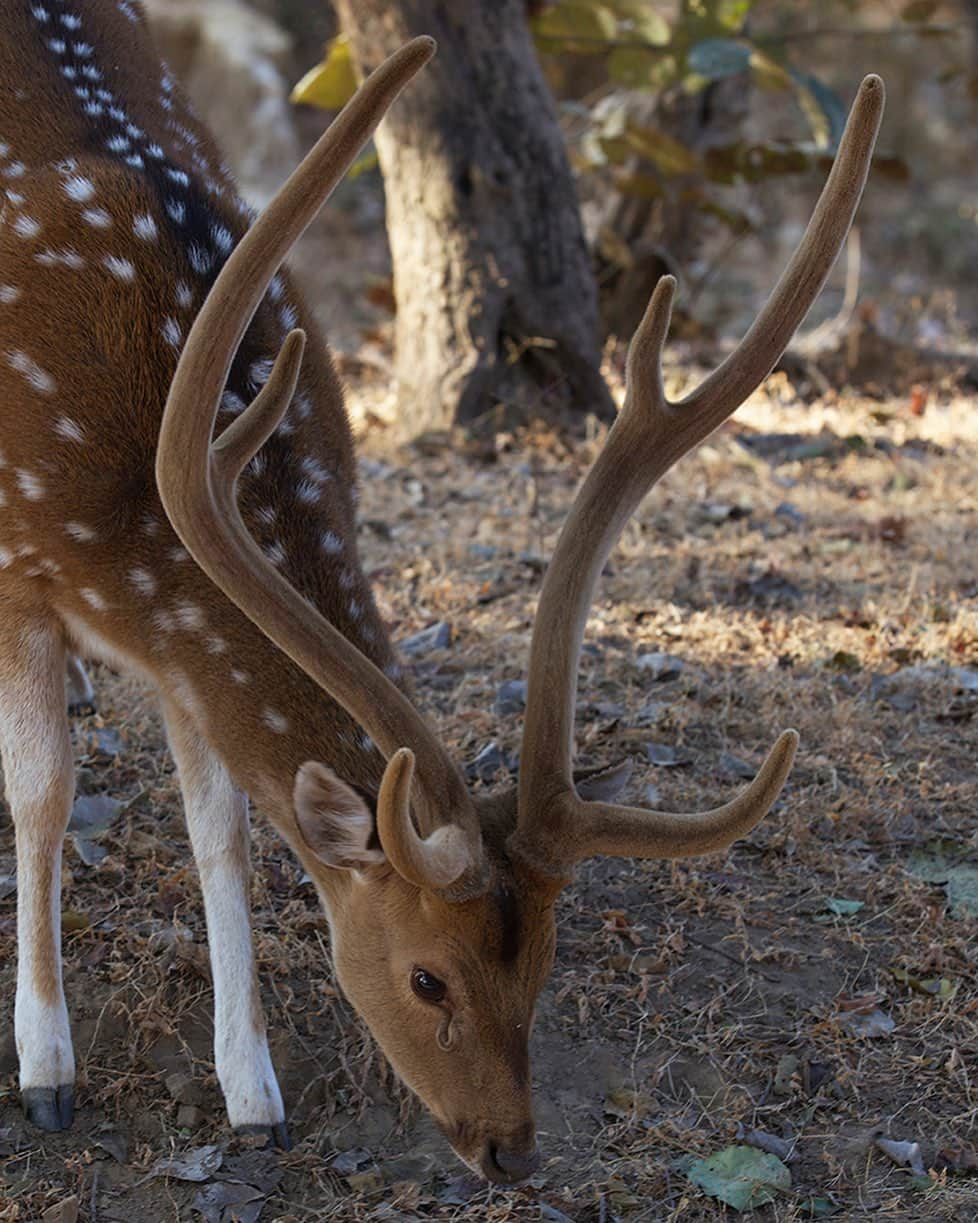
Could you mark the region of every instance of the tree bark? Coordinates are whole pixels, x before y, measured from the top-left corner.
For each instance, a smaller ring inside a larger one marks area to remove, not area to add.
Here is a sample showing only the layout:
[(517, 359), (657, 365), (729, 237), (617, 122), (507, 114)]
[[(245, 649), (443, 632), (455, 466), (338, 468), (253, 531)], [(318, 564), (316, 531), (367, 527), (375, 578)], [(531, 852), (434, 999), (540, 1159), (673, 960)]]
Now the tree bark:
[(431, 33), (440, 44), (436, 58), (402, 95), (377, 134), (376, 142), (385, 185), (397, 307), (396, 366), (400, 420), (409, 434), (473, 422), (500, 409), (515, 408), (519, 416), (593, 412), (608, 419), (614, 411), (600, 371), (596, 288), (582, 232), (575, 189), (554, 105), (538, 64), (525, 19), (525, 0), (336, 0), (336, 8), (360, 71), (367, 72), (410, 37)]

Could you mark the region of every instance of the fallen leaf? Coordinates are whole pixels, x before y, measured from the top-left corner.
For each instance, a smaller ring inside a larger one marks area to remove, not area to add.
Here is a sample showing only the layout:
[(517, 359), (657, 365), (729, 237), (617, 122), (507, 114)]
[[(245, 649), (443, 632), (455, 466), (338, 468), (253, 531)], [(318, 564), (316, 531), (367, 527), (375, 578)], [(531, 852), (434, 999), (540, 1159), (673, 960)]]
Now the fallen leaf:
[(786, 1163), (795, 1161), (798, 1157), (795, 1151), (795, 1143), (758, 1129), (748, 1129), (740, 1122), (737, 1127), (736, 1137), (738, 1141), (748, 1146), (753, 1147), (772, 1155)]
[(907, 985), (915, 992), (944, 999), (952, 997), (955, 992), (954, 982), (946, 978), (935, 978), (921, 979), (903, 968), (890, 968), (895, 979)]
[(67, 832), (89, 839), (102, 834), (110, 828), (126, 805), (118, 800), (105, 794), (83, 795), (75, 799), (67, 828)]
[(896, 1025), (892, 1017), (878, 1008), (867, 1014), (856, 1012), (843, 1013), (838, 1017), (840, 1025), (846, 1028), (855, 1036), (867, 1039), (872, 1039), (887, 1035), (893, 1031)]
[(875, 1138), (875, 1145), (895, 1163), (909, 1168), (915, 1176), (925, 1176), (926, 1172), (920, 1147), (917, 1142), (901, 1141), (890, 1139), (880, 1135)]
[(373, 1161), (373, 1154), (367, 1148), (352, 1148), (338, 1153), (330, 1162), (329, 1167), (340, 1176), (347, 1176)]
[(76, 1223), (79, 1216), (79, 1202), (75, 1195), (53, 1206), (47, 1208), (41, 1216), (41, 1223)]
[(852, 1012), (865, 1015), (869, 1014), (878, 1007), (879, 1003), (885, 999), (885, 995), (877, 993), (872, 993), (855, 996), (843, 994), (838, 995), (835, 1001), (838, 1011), (845, 1013)]
[(202, 1182), (209, 1179), (220, 1167), (224, 1156), (217, 1145), (208, 1145), (189, 1151), (182, 1155), (167, 1157), (159, 1160), (154, 1164), (151, 1175), (172, 1177), (181, 1181)]
[(208, 1185), (199, 1191), (193, 1203), (194, 1209), (200, 1212), (207, 1223), (257, 1223), (265, 1199), (264, 1195), (252, 1186), (234, 1181), (223, 1181)]
[(619, 1118), (632, 1118), (639, 1119), (647, 1113), (649, 1108), (649, 1102), (645, 1097), (629, 1088), (619, 1087), (610, 1090), (607, 1094), (603, 1106), (603, 1110), (607, 1115)]
[(773, 1088), (774, 1094), (781, 1096), (790, 1096), (793, 1092), (792, 1079), (799, 1066), (799, 1058), (793, 1055), (785, 1054), (779, 1059), (774, 1079)]
[(839, 916), (850, 916), (859, 912), (866, 903), (862, 901), (831, 897), (826, 899), (825, 904), (825, 908), (830, 912)]
[(709, 1196), (714, 1197), (740, 1211), (754, 1208), (774, 1200), (778, 1192), (788, 1190), (791, 1186), (790, 1170), (775, 1156), (747, 1146), (731, 1146), (705, 1159), (697, 1160), (687, 1169), (687, 1176)]
[(943, 1148), (938, 1151), (935, 1161), (936, 1169), (958, 1175), (974, 1176), (978, 1175), (978, 1148), (960, 1146), (953, 1148)]

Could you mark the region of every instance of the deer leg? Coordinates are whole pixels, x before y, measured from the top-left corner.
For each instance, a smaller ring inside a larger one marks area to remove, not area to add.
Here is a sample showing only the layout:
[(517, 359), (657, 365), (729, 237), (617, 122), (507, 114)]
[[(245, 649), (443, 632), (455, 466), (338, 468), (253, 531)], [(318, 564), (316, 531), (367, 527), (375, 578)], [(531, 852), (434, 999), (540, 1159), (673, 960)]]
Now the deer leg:
[(166, 720), (169, 741), (179, 772), (187, 822), (203, 895), (214, 986), (215, 1065), (231, 1124), (235, 1129), (266, 1133), (278, 1146), (289, 1147), (282, 1100), (269, 1052), (252, 945), (249, 900), (249, 833), (247, 797), (234, 785), (224, 765), (203, 740), (190, 717), (172, 705), (166, 705)]
[(19, 1060), (21, 1097), (28, 1120), (46, 1131), (68, 1129), (73, 1119), (74, 1057), (62, 981), (60, 907), (62, 844), (72, 804), (74, 785), (72, 752), (65, 703), (65, 651), (61, 627), (52, 618), (5, 615), (0, 622), (0, 741), (7, 797), (15, 828), (17, 871), (18, 962), (15, 1007), (15, 1037)]
[(90, 716), (96, 712), (94, 693), (91, 683), (81, 660), (70, 653), (66, 659), (68, 710), (69, 715), (77, 717)]

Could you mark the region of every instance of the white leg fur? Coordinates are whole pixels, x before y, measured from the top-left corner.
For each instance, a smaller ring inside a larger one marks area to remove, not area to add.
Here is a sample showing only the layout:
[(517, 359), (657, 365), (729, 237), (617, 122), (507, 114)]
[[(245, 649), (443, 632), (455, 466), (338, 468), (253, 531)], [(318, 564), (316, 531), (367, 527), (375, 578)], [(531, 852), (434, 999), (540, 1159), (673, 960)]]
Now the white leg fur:
[[(36, 620), (7, 618), (0, 626), (0, 740), (7, 797), (15, 826), (17, 861), (18, 929), (18, 961), (15, 1009), (15, 1035), (20, 1065), (20, 1083), (28, 1116), (47, 1129), (60, 1129), (71, 1120), (70, 1088), (76, 1072), (62, 981), (60, 910), (61, 849), (74, 793), (73, 765), (64, 694), (65, 654), (61, 626), (40, 616)], [(54, 1102), (52, 1089), (62, 1089)]]
[(248, 800), (233, 784), (222, 762), (208, 747), (185, 712), (168, 705), (166, 712), (168, 738), (178, 767), (189, 832), (203, 893), (215, 995), (215, 1064), (232, 1127), (279, 1126), (284, 1120), (284, 1108), (268, 1048), (253, 953), (248, 893), (249, 875)]

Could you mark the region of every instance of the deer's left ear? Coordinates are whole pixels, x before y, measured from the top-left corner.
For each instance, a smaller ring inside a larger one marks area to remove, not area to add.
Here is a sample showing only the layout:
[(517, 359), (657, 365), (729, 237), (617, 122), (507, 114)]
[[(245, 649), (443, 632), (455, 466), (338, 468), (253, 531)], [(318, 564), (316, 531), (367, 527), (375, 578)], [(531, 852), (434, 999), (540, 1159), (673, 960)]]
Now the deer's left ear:
[(306, 762), (296, 774), (293, 797), (296, 819), (302, 838), (320, 861), (329, 867), (359, 870), (384, 863), (386, 859), (377, 839), (374, 814), (361, 795), (340, 779), (327, 767), (317, 762)]

